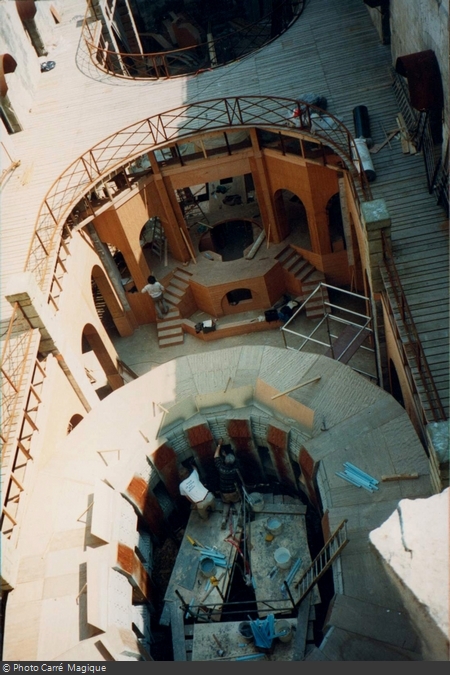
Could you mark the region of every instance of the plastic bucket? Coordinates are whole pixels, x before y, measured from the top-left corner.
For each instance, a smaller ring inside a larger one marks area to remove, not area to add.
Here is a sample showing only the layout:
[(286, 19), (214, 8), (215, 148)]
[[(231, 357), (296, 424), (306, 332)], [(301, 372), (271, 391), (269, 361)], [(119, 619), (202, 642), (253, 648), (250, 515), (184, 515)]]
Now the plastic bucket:
[(274, 517), (270, 517), (266, 522), (265, 528), (266, 526), (267, 531), (274, 535), (278, 535), (282, 531), (283, 527), (283, 525), (282, 521), (278, 518)]
[(215, 575), (217, 569), (215, 563), (213, 559), (207, 557), (200, 561), (200, 571), (203, 576), (208, 578)]
[(288, 569), (291, 565), (291, 555), (288, 549), (284, 547), (280, 547), (275, 551), (274, 556), (275, 561), (279, 569)]
[(264, 507), (264, 499), (262, 494), (255, 492), (250, 494), (249, 495), (249, 500), (251, 507), (254, 512), (259, 512), (263, 511)]
[(286, 643), (291, 641), (292, 637), (292, 626), (288, 621), (283, 619), (275, 620), (275, 633), (279, 640)]

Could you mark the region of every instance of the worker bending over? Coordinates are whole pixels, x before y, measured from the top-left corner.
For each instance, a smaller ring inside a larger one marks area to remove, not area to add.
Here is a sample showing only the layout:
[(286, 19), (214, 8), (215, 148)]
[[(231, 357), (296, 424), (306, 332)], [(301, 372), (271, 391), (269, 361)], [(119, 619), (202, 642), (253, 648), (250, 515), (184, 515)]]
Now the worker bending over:
[(209, 516), (209, 512), (214, 510), (215, 506), (215, 497), (201, 482), (196, 468), (192, 468), (191, 471), (182, 465), (178, 469), (181, 482), (179, 486), (180, 494), (185, 497), (193, 504), (199, 515), (203, 520), (207, 520)]

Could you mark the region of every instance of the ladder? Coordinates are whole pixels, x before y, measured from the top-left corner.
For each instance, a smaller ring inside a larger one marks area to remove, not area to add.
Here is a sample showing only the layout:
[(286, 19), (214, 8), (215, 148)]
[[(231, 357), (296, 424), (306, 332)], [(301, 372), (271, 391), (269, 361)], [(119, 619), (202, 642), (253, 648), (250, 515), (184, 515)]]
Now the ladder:
[(208, 218), (201, 207), (198, 199), (192, 192), (190, 188), (176, 189), (177, 200), (180, 204), (183, 214), (186, 219), (190, 219), (194, 217), (200, 220), (204, 220), (209, 224)]
[(151, 246), (151, 252), (154, 252), (159, 258), (161, 260), (165, 250), (167, 243), (163, 230), (161, 226), (161, 221), (156, 216), (153, 223), (153, 230)]
[(325, 544), (319, 553), (302, 575), (295, 585), (295, 589), (300, 588), (300, 596), (297, 604), (298, 606), (336, 559), (348, 542), (346, 527), (347, 519), (345, 519), (338, 527)]

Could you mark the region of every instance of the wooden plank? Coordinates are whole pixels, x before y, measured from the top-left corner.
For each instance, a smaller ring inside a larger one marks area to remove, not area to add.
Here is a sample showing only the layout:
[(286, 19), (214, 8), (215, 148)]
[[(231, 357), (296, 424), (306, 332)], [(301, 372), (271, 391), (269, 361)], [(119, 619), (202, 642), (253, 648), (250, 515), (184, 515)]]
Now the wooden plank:
[(295, 504), (275, 503), (269, 503), (267, 500), (268, 495), (264, 495), (264, 499), (265, 503), (264, 508), (264, 513), (275, 514), (305, 515), (307, 510), (306, 506), (300, 503)]
[(170, 623), (172, 635), (172, 640), (174, 661), (187, 661), (185, 642), (184, 619), (184, 615), (183, 610), (179, 608), (179, 603), (172, 602), (170, 605), (170, 616), (171, 618)]
[(299, 608), (297, 616), (297, 625), (294, 638), (294, 644), (293, 661), (302, 661), (305, 655), (307, 636), (309, 622), (311, 594), (308, 594), (302, 602)]

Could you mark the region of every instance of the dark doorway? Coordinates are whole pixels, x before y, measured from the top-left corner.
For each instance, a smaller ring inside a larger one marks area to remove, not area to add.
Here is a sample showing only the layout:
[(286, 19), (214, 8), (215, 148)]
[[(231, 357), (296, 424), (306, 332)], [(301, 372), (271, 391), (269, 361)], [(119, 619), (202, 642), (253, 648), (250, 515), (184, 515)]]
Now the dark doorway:
[(220, 222), (203, 235), (199, 243), (199, 251), (212, 250), (222, 256), (223, 261), (230, 261), (242, 258), (245, 250), (253, 243), (253, 223), (249, 220), (240, 220), (235, 219)]

